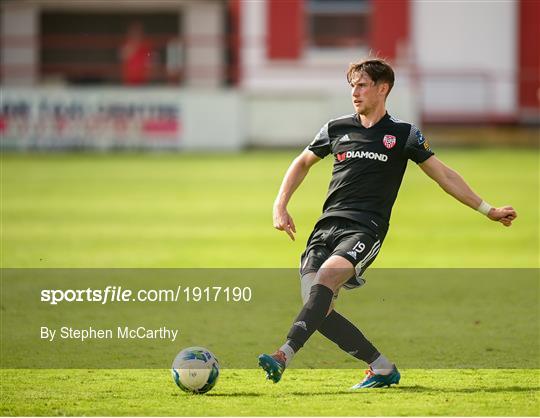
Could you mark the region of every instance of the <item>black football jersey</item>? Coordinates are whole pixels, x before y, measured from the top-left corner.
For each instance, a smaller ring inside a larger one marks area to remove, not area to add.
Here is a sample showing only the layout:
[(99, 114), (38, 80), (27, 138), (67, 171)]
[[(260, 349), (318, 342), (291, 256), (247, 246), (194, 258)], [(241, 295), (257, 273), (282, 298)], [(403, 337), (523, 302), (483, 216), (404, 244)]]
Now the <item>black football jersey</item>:
[(369, 227), (379, 235), (384, 236), (388, 228), (392, 208), (397, 196), (409, 158), (417, 163), (422, 163), (434, 154), (430, 148), (428, 142), (417, 127), (412, 124), (396, 119), (387, 114), (371, 128), (363, 127), (356, 113), (332, 120), (325, 124), (310, 145), (307, 148), (322, 159), (331, 153), (334, 157), (334, 166), (327, 196), (323, 208), (323, 213), (320, 219), (335, 216), (354, 220)]

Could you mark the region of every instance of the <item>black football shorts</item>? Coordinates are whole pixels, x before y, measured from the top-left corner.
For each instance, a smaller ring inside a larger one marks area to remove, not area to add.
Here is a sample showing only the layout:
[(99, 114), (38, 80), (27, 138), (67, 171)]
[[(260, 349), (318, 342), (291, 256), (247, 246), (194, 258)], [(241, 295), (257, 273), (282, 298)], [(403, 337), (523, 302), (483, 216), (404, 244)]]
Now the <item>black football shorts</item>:
[(354, 284), (355, 278), (359, 279), (363, 273), (375, 259), (380, 249), (384, 237), (380, 238), (375, 232), (361, 224), (345, 218), (335, 217), (329, 217), (318, 222), (308, 240), (305, 252), (301, 255), (301, 263), (300, 272), (301, 276), (310, 273), (317, 272), (325, 261), (332, 255), (338, 255), (347, 259), (355, 266), (356, 276), (351, 278), (351, 284)]

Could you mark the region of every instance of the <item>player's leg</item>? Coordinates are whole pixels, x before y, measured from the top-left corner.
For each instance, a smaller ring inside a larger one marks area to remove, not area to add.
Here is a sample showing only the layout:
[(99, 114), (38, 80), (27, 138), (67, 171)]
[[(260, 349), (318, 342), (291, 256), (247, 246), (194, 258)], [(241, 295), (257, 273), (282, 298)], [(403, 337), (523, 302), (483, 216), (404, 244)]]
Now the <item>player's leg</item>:
[[(375, 387), (388, 386), (399, 381), (400, 376), (395, 365), (379, 352), (357, 327), (337, 312), (332, 311), (317, 330), (345, 351), (368, 364), (370, 368), (366, 373), (366, 378), (353, 388)], [(353, 224), (348, 226), (348, 230), (339, 237), (340, 241), (333, 252), (346, 258), (355, 266), (355, 275), (346, 282), (344, 288), (354, 288), (345, 286), (349, 284), (363, 282), (362, 275), (375, 259), (381, 247), (381, 241), (372, 234)]]
[(396, 367), (383, 355), (376, 348), (364, 335), (357, 327), (337, 312), (334, 309), (326, 318), (318, 330), (323, 335), (340, 347), (343, 350), (357, 359), (362, 360), (369, 365), (369, 370), (366, 371), (366, 375), (363, 381), (353, 387), (353, 389), (388, 386), (395, 383), (399, 383), (400, 375)]
[[(350, 355), (369, 364), (373, 362), (380, 356), (379, 352), (360, 330), (344, 317), (335, 311), (335, 306), (339, 290), (334, 293), (333, 300), (326, 318), (318, 329), (321, 334), (333, 342)], [(316, 276), (316, 272), (309, 272), (301, 276), (301, 293), (304, 306), (309, 298), (311, 287), (315, 284)]]
[[(363, 361), (369, 365), (372, 372), (376, 375), (380, 375), (384, 376), (381, 383), (388, 381), (392, 383), (397, 383), (394, 371), (394, 365), (388, 361), (364, 335), (359, 329), (346, 318), (341, 315), (334, 309), (337, 298), (337, 292), (335, 292), (333, 301), (330, 310), (326, 318), (318, 329), (320, 333), (340, 347), (344, 351), (356, 358)], [(308, 298), (311, 287), (315, 282), (316, 276), (315, 272), (302, 275), (301, 282), (302, 299), (305, 304)], [(368, 371), (365, 381), (360, 384), (368, 385), (372, 384), (373, 378)], [(363, 275), (364, 270), (358, 272)]]
[[(379, 352), (360, 330), (344, 317), (334, 310), (339, 290), (334, 293), (333, 300), (326, 318), (318, 329), (321, 334), (337, 345), (344, 351), (356, 358), (364, 361), (369, 364), (374, 362), (380, 356)], [(315, 284), (316, 276), (315, 272), (305, 274), (301, 276), (301, 290), (302, 300), (305, 306), (309, 298), (311, 287)]]
[[(388, 362), (373, 346), (354, 325), (337, 313), (325, 317), (331, 310), (334, 299), (341, 285), (350, 280), (354, 273), (353, 267), (355, 263), (363, 262), (366, 268), (375, 257), (380, 247), (380, 241), (376, 240), (369, 241), (367, 236), (359, 243), (350, 231), (350, 226), (341, 229), (342, 246), (336, 249), (339, 253), (329, 258), (315, 276), (314, 272), (328, 253), (328, 248), (323, 241), (310, 246), (310, 241), (315, 233), (308, 239), (308, 248), (302, 258), (302, 283), (303, 299), (305, 304), (289, 333), (287, 342), (273, 355), (260, 355), (259, 363), (267, 373), (269, 379), (275, 382), (279, 381), (286, 366), (295, 354), (313, 333), (313, 326), (319, 323), (329, 322), (325, 328), (328, 337), (341, 347), (352, 348), (346, 352), (354, 351), (374, 369), (383, 373), (387, 371), (385, 367), (392, 367), (390, 374), (394, 372), (395, 366)], [(319, 237), (337, 233), (334, 226), (333, 231), (326, 233), (319, 233)], [(382, 375), (384, 381), (388, 381), (389, 375)], [(326, 289), (331, 290), (331, 297)], [(356, 286), (360, 282), (355, 280)]]
[(359, 329), (346, 318), (333, 309), (326, 318), (318, 329), (321, 334), (337, 345), (344, 351), (352, 356), (369, 364), (373, 363), (381, 355), (377, 349), (364, 335)]
[[(312, 286), (316, 283), (317, 272), (310, 272), (301, 276), (301, 292), (302, 302), (304, 306), (309, 298)], [(339, 288), (334, 294), (330, 307), (328, 311), (328, 315), (334, 308), (339, 294)]]
[[(355, 268), (355, 273), (342, 286), (349, 289), (360, 287), (365, 281), (362, 275), (375, 258), (380, 248), (381, 241), (374, 236), (360, 229), (358, 224), (350, 222), (343, 222), (343, 232), (337, 236), (338, 241), (333, 253), (348, 258)], [(350, 355), (369, 364), (373, 363), (381, 355), (375, 347), (364, 335), (360, 330), (347, 319), (334, 310), (327, 317), (318, 330), (323, 335), (329, 339)]]
[[(307, 296), (303, 296), (304, 305), (308, 298), (311, 290), (311, 286), (316, 279), (317, 272), (330, 255), (332, 251), (327, 247), (328, 240), (334, 228), (333, 223), (328, 220), (319, 222), (315, 227), (314, 230), (308, 239), (305, 252), (301, 255), (300, 271), (300, 275), (310, 279), (301, 282), (301, 288), (302, 294), (306, 293)], [(276, 383), (280, 380), (285, 369), (292, 359), (295, 353), (288, 340), (277, 350), (272, 354), (263, 354), (259, 356), (259, 365), (266, 372), (267, 378)]]
[(339, 289), (343, 283), (349, 279), (354, 272), (354, 268), (349, 261), (340, 256), (334, 255), (325, 261), (317, 273), (314, 285), (310, 288), (309, 298), (296, 318), (287, 336), (286, 342), (272, 355), (262, 354), (259, 358), (259, 364), (267, 373), (269, 379), (278, 382), (286, 366), (326, 318), (333, 300), (334, 290)]

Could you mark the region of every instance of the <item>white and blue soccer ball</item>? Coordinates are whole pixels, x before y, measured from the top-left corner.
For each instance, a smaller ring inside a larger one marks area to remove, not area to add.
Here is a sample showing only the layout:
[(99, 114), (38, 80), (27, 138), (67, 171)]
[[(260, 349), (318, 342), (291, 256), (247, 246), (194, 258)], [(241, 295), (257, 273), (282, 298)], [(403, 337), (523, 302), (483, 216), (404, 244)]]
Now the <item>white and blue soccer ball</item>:
[(181, 351), (175, 358), (172, 365), (172, 376), (177, 386), (185, 392), (200, 394), (206, 393), (216, 385), (219, 375), (219, 363), (216, 357), (208, 350), (202, 347), (189, 347)]

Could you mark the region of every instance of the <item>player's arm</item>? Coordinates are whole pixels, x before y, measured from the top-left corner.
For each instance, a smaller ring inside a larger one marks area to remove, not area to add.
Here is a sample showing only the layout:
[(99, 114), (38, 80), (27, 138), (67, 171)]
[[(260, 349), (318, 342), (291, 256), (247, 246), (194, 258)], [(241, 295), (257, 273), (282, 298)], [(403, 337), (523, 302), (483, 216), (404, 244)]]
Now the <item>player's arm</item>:
[(286, 232), (294, 242), (296, 230), (294, 222), (287, 210), (287, 205), (292, 195), (302, 182), (308, 173), (310, 168), (321, 159), (311, 151), (306, 149), (291, 163), (285, 175), (274, 203), (273, 210), (273, 224), (275, 228)]
[(425, 173), (439, 184), (442, 189), (459, 201), (468, 206), (485, 214), (489, 219), (500, 222), (505, 226), (511, 226), (512, 221), (517, 217), (516, 211), (510, 206), (499, 207), (497, 208), (492, 207), (485, 202), (471, 189), (459, 173), (447, 166), (433, 155), (419, 165)]

